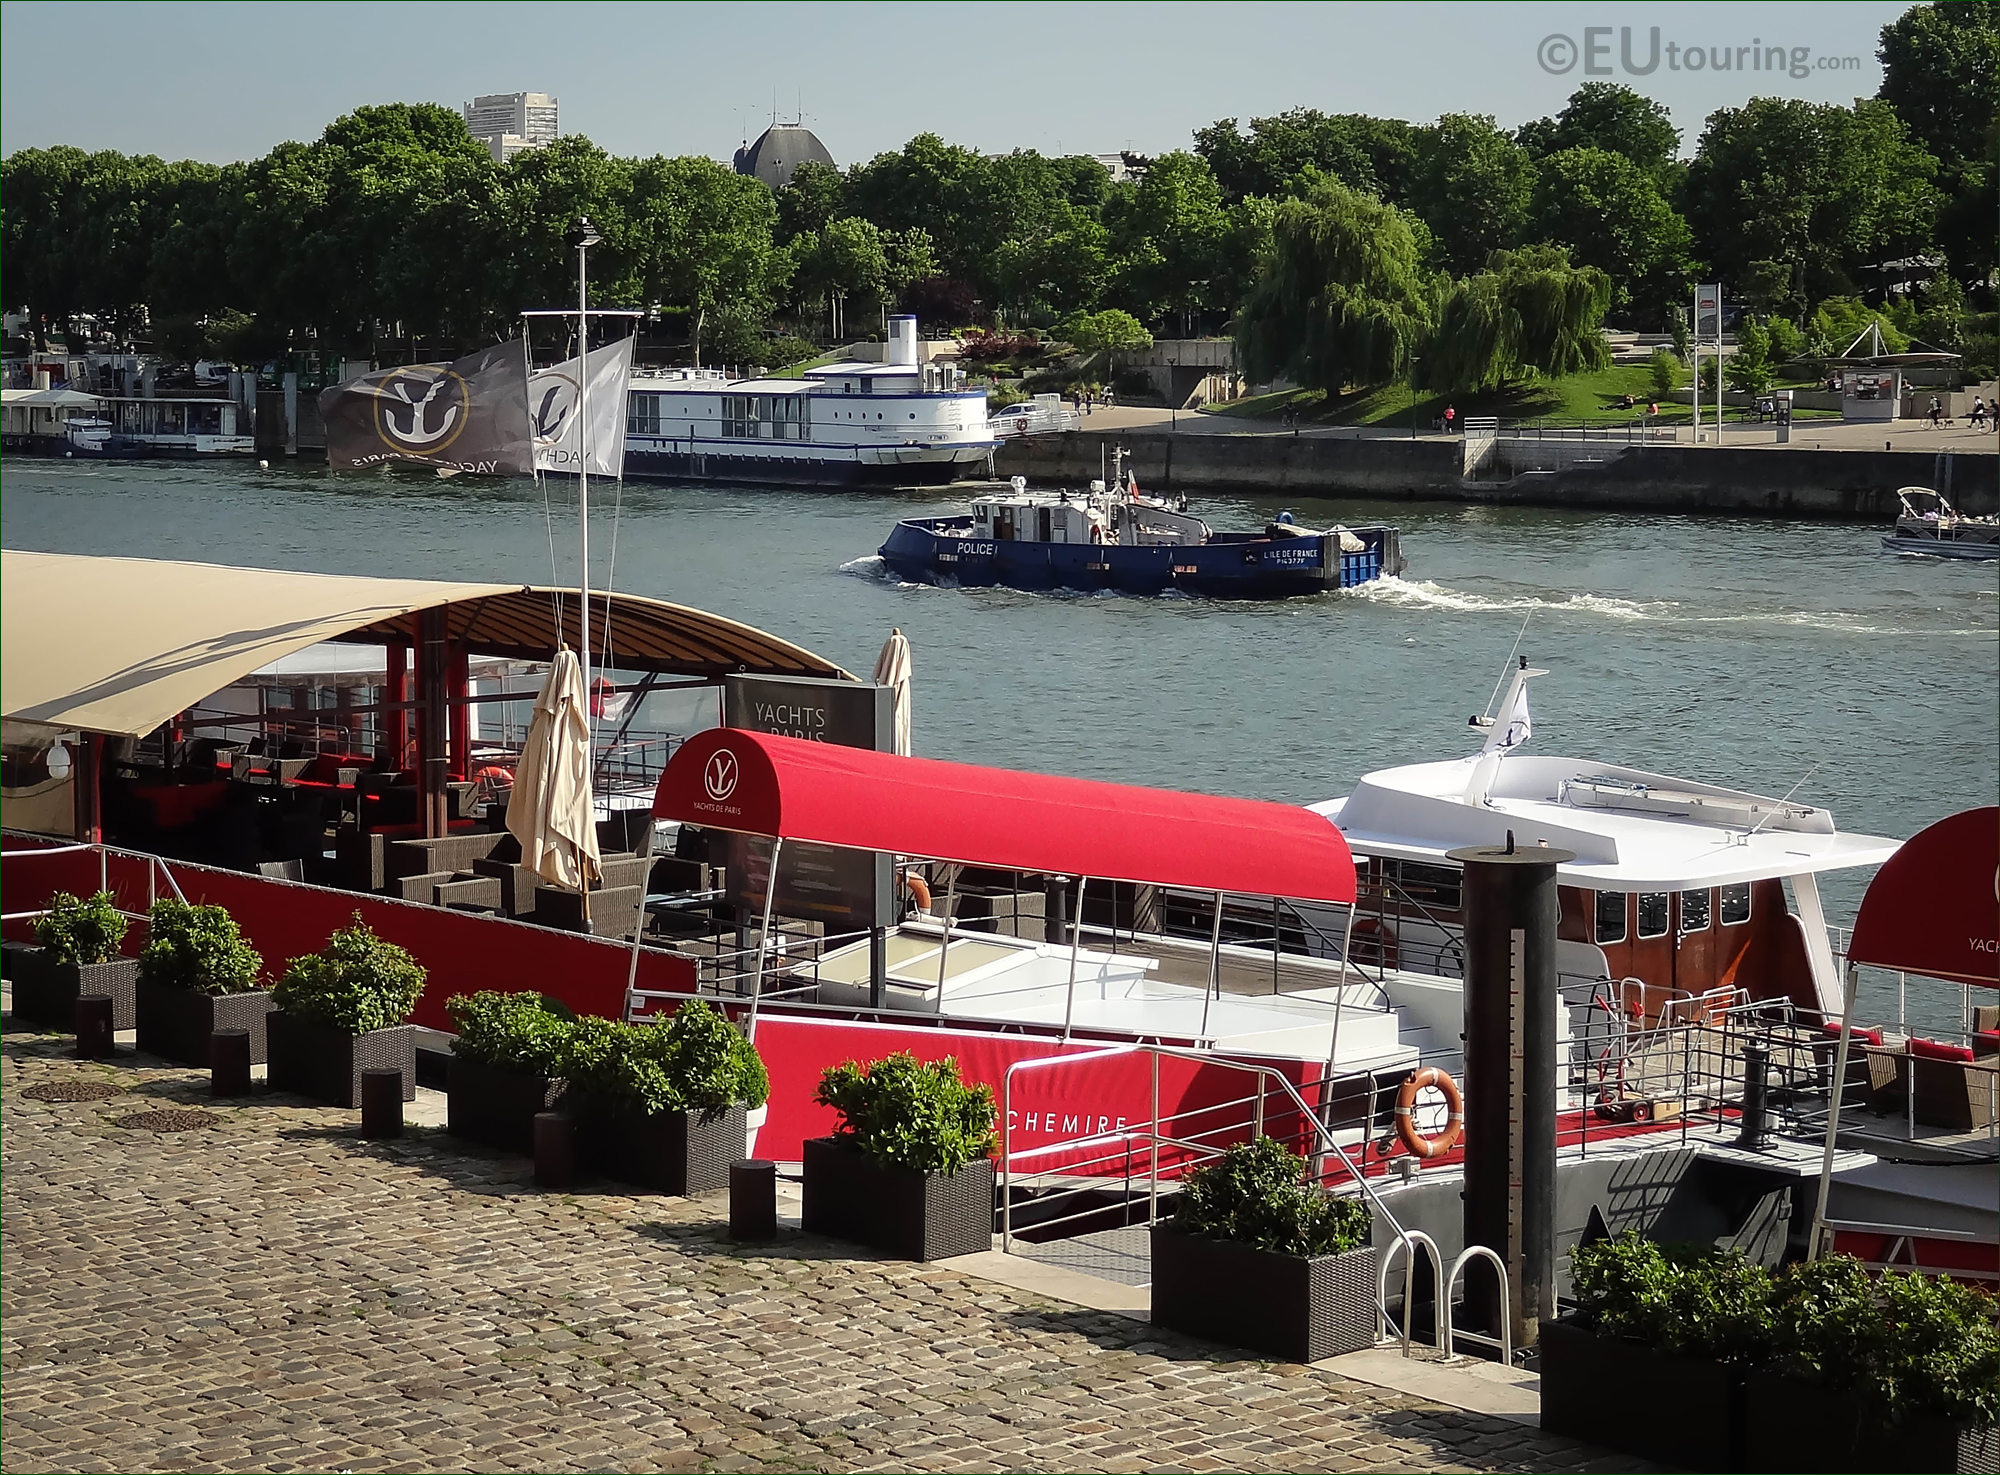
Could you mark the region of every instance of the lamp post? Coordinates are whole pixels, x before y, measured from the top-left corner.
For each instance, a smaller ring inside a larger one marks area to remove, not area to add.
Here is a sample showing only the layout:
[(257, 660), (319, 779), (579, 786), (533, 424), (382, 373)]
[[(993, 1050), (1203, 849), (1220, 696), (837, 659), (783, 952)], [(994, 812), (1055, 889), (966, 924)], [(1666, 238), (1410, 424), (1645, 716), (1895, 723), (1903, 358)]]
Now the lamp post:
[(585, 702), (584, 717), (587, 732), (591, 719), (591, 656), (589, 592), (588, 413), (587, 250), (603, 240), (586, 215), (579, 217), (574, 233), (578, 257), (578, 441), (579, 445), (578, 484), (580, 563), (580, 661)]
[(1170, 433), (1177, 430), (1178, 398), (1177, 394), (1178, 388), (1177, 371), (1181, 364), (1177, 354), (1169, 360)]

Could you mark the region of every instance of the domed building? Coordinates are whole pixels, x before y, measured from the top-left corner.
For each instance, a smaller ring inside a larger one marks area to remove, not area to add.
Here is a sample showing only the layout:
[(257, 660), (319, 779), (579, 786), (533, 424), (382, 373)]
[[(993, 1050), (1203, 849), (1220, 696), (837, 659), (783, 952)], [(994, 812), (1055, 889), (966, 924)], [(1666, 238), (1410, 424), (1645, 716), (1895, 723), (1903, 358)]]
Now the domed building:
[(799, 165), (810, 162), (837, 168), (833, 157), (812, 131), (801, 125), (773, 124), (755, 142), (738, 149), (734, 157), (734, 168), (739, 174), (755, 176), (775, 192), (788, 184)]

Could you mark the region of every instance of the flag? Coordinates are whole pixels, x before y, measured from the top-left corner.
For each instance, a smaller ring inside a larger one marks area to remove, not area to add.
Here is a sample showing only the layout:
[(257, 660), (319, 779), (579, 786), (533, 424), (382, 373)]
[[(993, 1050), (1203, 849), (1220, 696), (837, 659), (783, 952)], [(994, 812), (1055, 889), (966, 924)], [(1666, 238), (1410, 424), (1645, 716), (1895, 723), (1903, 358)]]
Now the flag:
[(1527, 741), (1532, 734), (1526, 680), (1521, 680), (1516, 686), (1512, 703), (1507, 712), (1497, 720), (1482, 752), (1505, 752)]
[(448, 364), (419, 364), (375, 371), (322, 391), (319, 404), (326, 430), (328, 462), (333, 468), (359, 468), (400, 461), (426, 464), (450, 471), (505, 475), (530, 475), (533, 468), (526, 388), (527, 369), (524, 345), (510, 340)]
[[(533, 371), (529, 378), (528, 399), (534, 435), (534, 457), (537, 470), (575, 473), (581, 453), (578, 409), (580, 372), (579, 359), (573, 358), (556, 365)], [(590, 423), (587, 428), (591, 474), (621, 477), (626, 425), (626, 406), (634, 339), (629, 337), (619, 342), (590, 352), (587, 403)]]

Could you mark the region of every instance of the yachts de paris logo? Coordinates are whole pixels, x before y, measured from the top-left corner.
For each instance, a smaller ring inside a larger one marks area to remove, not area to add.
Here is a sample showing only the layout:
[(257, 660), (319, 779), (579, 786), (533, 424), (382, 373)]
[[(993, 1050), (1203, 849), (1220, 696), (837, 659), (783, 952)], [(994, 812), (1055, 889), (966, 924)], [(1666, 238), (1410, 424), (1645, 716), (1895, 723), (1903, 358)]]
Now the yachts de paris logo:
[(331, 468), (363, 468), (394, 461), (419, 462), (451, 471), (524, 476), (533, 473), (533, 435), (528, 414), (526, 357), (517, 341), (495, 345), (448, 364), (418, 364), (378, 370), (325, 390), (320, 399)]

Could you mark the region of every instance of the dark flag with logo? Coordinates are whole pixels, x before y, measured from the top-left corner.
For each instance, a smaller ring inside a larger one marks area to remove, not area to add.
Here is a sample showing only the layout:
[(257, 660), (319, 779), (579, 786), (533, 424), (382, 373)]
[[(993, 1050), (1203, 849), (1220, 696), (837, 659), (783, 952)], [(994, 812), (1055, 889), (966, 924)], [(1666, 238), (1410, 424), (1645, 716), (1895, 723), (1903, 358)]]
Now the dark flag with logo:
[(322, 391), (319, 403), (326, 431), (329, 466), (358, 469), (398, 461), (423, 463), (451, 471), (482, 474), (533, 475), (534, 443), (528, 411), (526, 355), (522, 343), (510, 340), (448, 364), (419, 364), (377, 371)]

